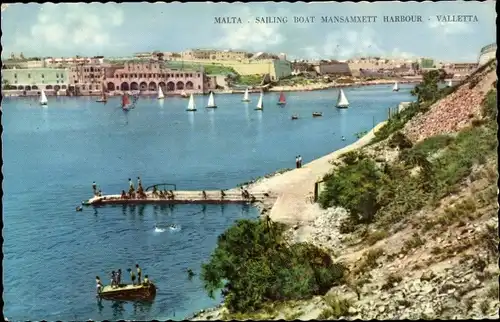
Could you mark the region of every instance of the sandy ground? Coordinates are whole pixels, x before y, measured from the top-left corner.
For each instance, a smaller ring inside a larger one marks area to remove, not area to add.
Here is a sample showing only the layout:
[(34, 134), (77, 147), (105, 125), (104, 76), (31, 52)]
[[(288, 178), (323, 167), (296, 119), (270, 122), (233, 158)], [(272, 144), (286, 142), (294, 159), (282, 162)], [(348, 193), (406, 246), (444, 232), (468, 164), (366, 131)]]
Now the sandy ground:
[(272, 220), (289, 224), (301, 224), (313, 221), (319, 212), (319, 206), (313, 202), (314, 187), (315, 183), (320, 180), (333, 168), (330, 162), (347, 152), (355, 150), (369, 143), (376, 133), (386, 122), (381, 122), (375, 128), (360, 139), (352, 144), (318, 159), (306, 164), (301, 169), (296, 169), (265, 179), (260, 180), (248, 187), (249, 191), (254, 194), (269, 193), (268, 203), (264, 203), (263, 208), (270, 208), (268, 214)]

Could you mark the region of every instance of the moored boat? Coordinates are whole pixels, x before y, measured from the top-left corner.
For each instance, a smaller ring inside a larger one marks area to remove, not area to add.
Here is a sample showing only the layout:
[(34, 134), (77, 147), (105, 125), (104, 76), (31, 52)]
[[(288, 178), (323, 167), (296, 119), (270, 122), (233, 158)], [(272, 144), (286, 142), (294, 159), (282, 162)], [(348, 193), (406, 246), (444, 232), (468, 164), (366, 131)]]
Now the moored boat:
[(286, 105), (286, 99), (283, 92), (281, 92), (280, 95), (279, 100), (277, 104), (277, 105), (282, 106)]
[(393, 87), (393, 91), (397, 92), (398, 91), (399, 91), (398, 81), (397, 83), (396, 81)]
[(322, 116), (322, 112), (313, 112), (312, 115), (314, 117), (321, 117)]
[(250, 102), (248, 89), (248, 87), (245, 91), (242, 101), (243, 102)]
[(158, 98), (159, 100), (164, 99), (164, 94), (160, 85), (158, 85)]
[(292, 115), (291, 118), (293, 120), (297, 120), (298, 118), (298, 116), (296, 115)]
[(103, 85), (102, 87), (102, 94), (100, 98), (95, 101), (97, 102), (101, 102), (105, 103), (107, 102), (107, 98), (106, 93)]
[(339, 108), (347, 108), (349, 107), (349, 103), (345, 95), (343, 90), (341, 89), (340, 89), (338, 97), (338, 99), (336, 107)]
[(198, 110), (196, 108), (196, 106), (194, 102), (194, 98), (192, 93), (189, 98), (189, 102), (188, 104), (187, 111), (194, 111)]
[(45, 90), (41, 90), (40, 103), (43, 106), (47, 106), (48, 102), (48, 100), (44, 91)]
[(214, 96), (213, 92), (210, 92), (210, 94), (206, 108), (217, 108), (217, 105), (215, 103)]
[(260, 95), (258, 103), (256, 108), (254, 109), (257, 110), (263, 110), (264, 106), (263, 101), (263, 92), (261, 92)]
[(147, 284), (137, 285), (123, 284), (118, 287), (112, 287), (109, 285), (104, 286), (99, 295), (100, 298), (111, 300), (136, 301), (152, 300), (156, 295), (156, 287), (152, 282)]
[(129, 98), (128, 94), (124, 93), (122, 96), (122, 104), (121, 106), (122, 110), (127, 111), (131, 109), (132, 107), (132, 105)]

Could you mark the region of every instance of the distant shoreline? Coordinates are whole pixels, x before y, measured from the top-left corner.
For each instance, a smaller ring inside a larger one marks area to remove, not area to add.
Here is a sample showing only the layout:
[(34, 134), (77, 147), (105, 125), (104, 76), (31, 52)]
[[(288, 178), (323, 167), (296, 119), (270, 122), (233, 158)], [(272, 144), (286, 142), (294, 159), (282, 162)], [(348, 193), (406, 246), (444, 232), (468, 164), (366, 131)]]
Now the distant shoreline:
[[(275, 86), (268, 89), (268, 92), (302, 92), (322, 90), (334, 88), (358, 87), (365, 86), (388, 85), (393, 84), (396, 80), (382, 80), (375, 80), (347, 83), (339, 83), (335, 82), (327, 83), (317, 83), (305, 85), (297, 85)], [(26, 93), (26, 95), (22, 95), (23, 91), (19, 90), (3, 90), (3, 97), (35, 97), (39, 96), (39, 90), (32, 90)], [(90, 93), (86, 95), (70, 96), (72, 95), (55, 95), (53, 90), (46, 90), (45, 92), (48, 97), (54, 96), (63, 97), (99, 97), (103, 94), (100, 92)], [(216, 94), (242, 94), (246, 91), (242, 89), (230, 89), (226, 90), (212, 90)], [(406, 80), (398, 80), (398, 83), (403, 84), (418, 83), (422, 80), (418, 79)], [(158, 92), (154, 91), (146, 91), (139, 96), (156, 96)], [(124, 93), (121, 91), (115, 91), (107, 95), (110, 97), (116, 96), (120, 96)], [(262, 90), (259, 88), (253, 88), (249, 85), (249, 93), (258, 93)], [(164, 97), (181, 97), (181, 94), (170, 94), (166, 93)], [(208, 95), (209, 91), (205, 93), (193, 93), (196, 95)]]

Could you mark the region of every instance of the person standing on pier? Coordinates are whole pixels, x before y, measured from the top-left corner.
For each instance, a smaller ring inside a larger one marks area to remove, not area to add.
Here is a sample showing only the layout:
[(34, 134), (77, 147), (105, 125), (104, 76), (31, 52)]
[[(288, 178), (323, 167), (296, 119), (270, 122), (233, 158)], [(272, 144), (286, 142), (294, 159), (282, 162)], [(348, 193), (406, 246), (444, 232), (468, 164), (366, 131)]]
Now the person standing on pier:
[(303, 167), (302, 166), (302, 158), (300, 154), (298, 157), (299, 168)]
[(295, 160), (296, 164), (296, 168), (299, 168), (299, 159), (297, 155)]

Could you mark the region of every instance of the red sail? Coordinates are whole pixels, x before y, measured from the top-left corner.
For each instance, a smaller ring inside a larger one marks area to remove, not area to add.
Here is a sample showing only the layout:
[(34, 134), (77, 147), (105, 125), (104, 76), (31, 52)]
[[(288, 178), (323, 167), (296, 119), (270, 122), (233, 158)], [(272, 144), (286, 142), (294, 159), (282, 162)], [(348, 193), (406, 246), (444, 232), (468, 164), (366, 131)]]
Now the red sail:
[(286, 101), (284, 94), (282, 92), (280, 93), (279, 102), (281, 103), (285, 103)]
[(123, 94), (122, 99), (122, 107), (124, 107), (130, 104), (130, 101), (127, 94)]

